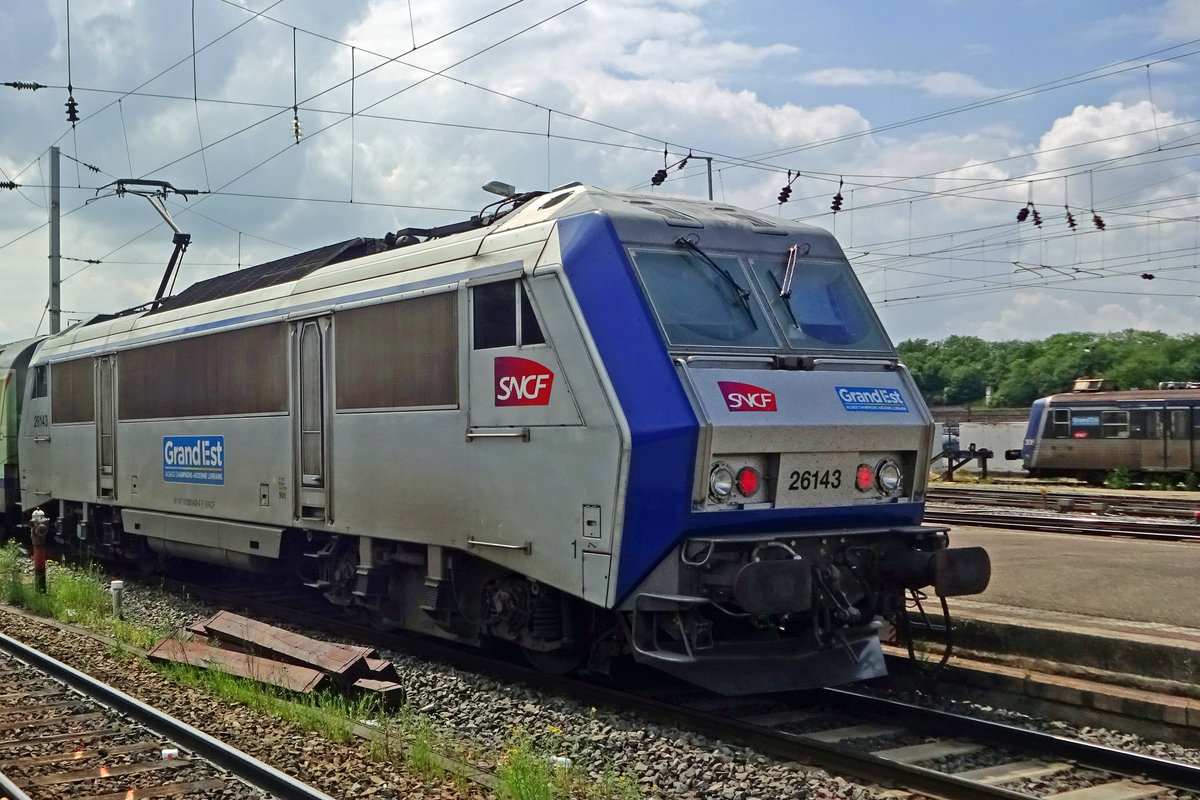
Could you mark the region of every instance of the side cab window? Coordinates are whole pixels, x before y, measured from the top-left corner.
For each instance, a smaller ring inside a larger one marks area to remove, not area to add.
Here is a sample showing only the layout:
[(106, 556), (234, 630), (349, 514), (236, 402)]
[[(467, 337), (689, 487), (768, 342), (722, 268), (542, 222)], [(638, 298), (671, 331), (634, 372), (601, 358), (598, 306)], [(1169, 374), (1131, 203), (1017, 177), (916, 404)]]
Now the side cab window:
[(1071, 434), (1070, 425), (1070, 409), (1059, 408), (1053, 410), (1051, 438), (1070, 438)]
[(48, 365), (44, 364), (33, 367), (32, 399), (43, 398), (48, 397)]
[(541, 345), (547, 343), (525, 288), (521, 281), (514, 279), (473, 286), (473, 349), (480, 350), (504, 347)]
[[(565, 426), (582, 424), (582, 420), (567, 378), (567, 370), (555, 349), (555, 337), (545, 336), (545, 330), (555, 319), (562, 320), (565, 297), (555, 275), (529, 279), (516, 277), (471, 284), (468, 293), (470, 340), (468, 359), (468, 417), (471, 428), (504, 427), (522, 429), (532, 426)], [(570, 341), (569, 328), (564, 328), (564, 337), (558, 341)]]

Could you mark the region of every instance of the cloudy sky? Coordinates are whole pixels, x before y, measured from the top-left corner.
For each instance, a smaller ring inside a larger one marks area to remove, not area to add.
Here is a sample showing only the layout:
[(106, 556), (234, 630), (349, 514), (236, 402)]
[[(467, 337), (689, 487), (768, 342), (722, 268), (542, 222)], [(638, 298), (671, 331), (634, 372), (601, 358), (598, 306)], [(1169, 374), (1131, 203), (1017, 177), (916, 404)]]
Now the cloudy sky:
[[(159, 180), (205, 193), (166, 202), (181, 228), (194, 238), (176, 286), (335, 241), (463, 219), (493, 199), (478, 188), (494, 178), (533, 190), (578, 181), (613, 188), (647, 188), (655, 170), (690, 153), (711, 157), (717, 199), (835, 230), (895, 340), (963, 333), (992, 339), (1039, 338), (1059, 331), (1145, 329), (1194, 333), (1200, 313), (1200, 95), (1200, 4), (1189, 0), (996, 3), (756, 0), (112, 0), (6, 0), (0, 20), (0, 82), (37, 82), (39, 91), (0, 86), (0, 180), (19, 187), (0, 191), (0, 341), (46, 331), (49, 147), (62, 148), (63, 322), (150, 300), (172, 249), (171, 232), (144, 199), (97, 190), (120, 177)], [(705, 160), (693, 159), (658, 191), (699, 196), (706, 192)], [(74, 129), (65, 118), (69, 83), (80, 114)], [(829, 205), (840, 185), (845, 201), (836, 216)], [(793, 191), (786, 205), (775, 200), (789, 180)], [(293, 136), (293, 105), (302, 134)]]

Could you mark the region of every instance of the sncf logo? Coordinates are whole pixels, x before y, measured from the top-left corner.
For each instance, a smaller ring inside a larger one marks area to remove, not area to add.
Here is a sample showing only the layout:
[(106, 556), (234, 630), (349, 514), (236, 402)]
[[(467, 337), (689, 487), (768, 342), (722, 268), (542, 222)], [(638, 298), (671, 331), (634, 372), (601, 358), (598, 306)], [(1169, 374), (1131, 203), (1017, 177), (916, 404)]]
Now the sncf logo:
[(508, 406), (549, 405), (554, 375), (552, 371), (535, 361), (517, 357), (496, 357), (494, 363), (495, 387), (495, 406)]
[(743, 411), (752, 411), (773, 412), (777, 411), (775, 393), (763, 388), (739, 382), (719, 381), (718, 385), (723, 395), (728, 410), (732, 412)]

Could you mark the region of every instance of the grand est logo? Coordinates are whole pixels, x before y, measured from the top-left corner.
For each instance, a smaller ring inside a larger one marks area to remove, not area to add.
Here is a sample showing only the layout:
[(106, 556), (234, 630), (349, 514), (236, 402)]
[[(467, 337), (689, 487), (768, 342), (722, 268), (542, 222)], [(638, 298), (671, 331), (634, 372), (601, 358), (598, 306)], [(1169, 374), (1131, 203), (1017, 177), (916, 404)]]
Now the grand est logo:
[(777, 411), (775, 394), (767, 389), (745, 383), (728, 381), (719, 381), (718, 385), (721, 391), (728, 410), (732, 412), (750, 411), (773, 412)]
[(540, 363), (525, 358), (502, 356), (494, 360), (495, 406), (544, 406), (549, 404), (554, 376), (552, 371)]

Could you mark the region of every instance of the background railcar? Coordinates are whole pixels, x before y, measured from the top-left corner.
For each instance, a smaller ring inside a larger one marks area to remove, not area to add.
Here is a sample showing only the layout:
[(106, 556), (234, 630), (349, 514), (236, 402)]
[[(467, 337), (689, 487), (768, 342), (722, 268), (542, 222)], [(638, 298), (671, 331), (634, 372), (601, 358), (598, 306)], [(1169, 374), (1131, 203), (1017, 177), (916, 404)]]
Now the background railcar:
[(20, 478), (24, 508), (45, 507), (61, 536), (92, 551), (142, 560), (195, 559), (247, 570), (300, 574), (334, 604), (363, 607), (377, 621), (474, 643), (493, 637), (514, 643), (537, 665), (560, 670), (622, 653), (695, 682), (730, 693), (833, 684), (882, 674), (879, 625), (902, 614), (904, 590), (932, 585), (944, 596), (982, 591), (990, 570), (979, 548), (949, 549), (944, 529), (920, 526), (934, 424), (836, 241), (828, 232), (713, 203), (572, 187), (514, 197), (468, 223), (342, 243), (197, 284), (152, 308), (89, 321), (36, 344), (21, 417)]
[(13, 530), (21, 522), (18, 456), (19, 425), (29, 361), (39, 339), (33, 338), (0, 346), (0, 464), (2, 468), (0, 483), (2, 490), (3, 514), (0, 518), (0, 533)]
[(1078, 391), (1050, 396), (1034, 402), (1022, 451), (1023, 466), (1035, 477), (1075, 477), (1097, 483), (1103, 481), (1109, 471), (1118, 469), (1133, 473), (1145, 473), (1181, 478), (1200, 469), (1200, 389), (1175, 389), (1114, 391)]

